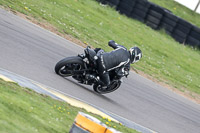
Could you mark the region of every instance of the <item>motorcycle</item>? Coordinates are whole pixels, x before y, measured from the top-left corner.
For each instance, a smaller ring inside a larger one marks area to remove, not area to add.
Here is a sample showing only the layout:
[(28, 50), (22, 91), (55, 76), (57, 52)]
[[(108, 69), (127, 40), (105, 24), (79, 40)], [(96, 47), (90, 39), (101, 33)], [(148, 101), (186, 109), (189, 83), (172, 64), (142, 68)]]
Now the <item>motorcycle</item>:
[[(78, 54), (78, 56), (67, 57), (61, 60), (56, 64), (55, 69), (56, 74), (57, 74), (63, 77), (67, 77), (71, 76), (80, 83), (88, 85), (93, 85), (93, 90), (98, 93), (101, 94), (109, 93), (114, 91), (120, 87), (121, 83), (121, 76), (117, 75), (117, 71), (116, 69), (111, 71), (109, 71), (110, 81), (111, 81), (110, 85), (106, 87), (107, 88), (101, 86), (99, 82), (98, 82), (100, 78), (97, 70), (97, 61), (98, 57), (96, 52), (88, 46), (88, 47), (84, 49), (84, 54)], [(89, 74), (95, 76), (95, 80), (88, 79), (86, 75)]]

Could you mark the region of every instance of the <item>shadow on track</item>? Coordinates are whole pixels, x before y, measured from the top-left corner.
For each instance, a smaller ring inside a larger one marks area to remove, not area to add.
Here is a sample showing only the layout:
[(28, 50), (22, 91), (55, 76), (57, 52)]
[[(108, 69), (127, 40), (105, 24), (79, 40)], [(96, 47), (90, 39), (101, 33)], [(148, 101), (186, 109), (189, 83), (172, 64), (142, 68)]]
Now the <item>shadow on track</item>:
[(91, 93), (92, 93), (98, 97), (99, 97), (107, 101), (108, 102), (113, 103), (113, 104), (121, 106), (120, 104), (119, 104), (115, 101), (103, 95), (97, 93), (87, 87), (86, 87), (83, 85), (74, 80), (75, 79), (69, 78), (63, 78), (65, 79), (70, 82), (71, 82), (76, 85), (82, 88)]

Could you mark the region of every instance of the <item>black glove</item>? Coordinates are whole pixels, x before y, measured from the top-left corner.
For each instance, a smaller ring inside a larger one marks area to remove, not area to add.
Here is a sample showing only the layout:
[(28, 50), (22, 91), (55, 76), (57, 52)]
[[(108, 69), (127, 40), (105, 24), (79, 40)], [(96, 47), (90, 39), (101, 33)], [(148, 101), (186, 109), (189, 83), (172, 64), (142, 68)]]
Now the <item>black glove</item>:
[(117, 46), (115, 43), (116, 42), (112, 40), (111, 39), (108, 43), (109, 46), (115, 49)]

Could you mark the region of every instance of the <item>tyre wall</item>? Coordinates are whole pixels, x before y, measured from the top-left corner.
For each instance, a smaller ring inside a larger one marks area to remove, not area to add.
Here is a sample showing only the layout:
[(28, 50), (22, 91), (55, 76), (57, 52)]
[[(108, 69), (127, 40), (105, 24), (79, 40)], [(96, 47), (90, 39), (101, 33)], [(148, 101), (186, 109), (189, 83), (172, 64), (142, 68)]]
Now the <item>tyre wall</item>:
[(162, 7), (150, 2), (147, 0), (97, 0), (97, 1), (102, 3), (103, 4), (107, 4), (113, 7), (122, 14), (123, 14), (131, 18), (136, 19), (142, 22), (151, 27), (151, 28), (156, 30), (163, 29), (165, 30), (167, 34), (171, 35), (175, 40), (182, 44), (191, 45), (191, 46), (200, 48), (200, 28), (175, 15), (170, 11)]

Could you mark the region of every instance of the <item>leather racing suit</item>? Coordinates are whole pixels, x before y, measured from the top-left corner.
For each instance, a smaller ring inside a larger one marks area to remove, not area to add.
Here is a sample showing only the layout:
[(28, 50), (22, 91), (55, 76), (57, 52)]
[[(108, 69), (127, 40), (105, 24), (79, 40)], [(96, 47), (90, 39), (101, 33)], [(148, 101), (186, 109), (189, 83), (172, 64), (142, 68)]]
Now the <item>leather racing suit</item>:
[(116, 42), (112, 40), (108, 42), (108, 45), (112, 47), (114, 50), (110, 52), (105, 52), (101, 50), (100, 49), (97, 53), (98, 58), (97, 62), (98, 70), (101, 82), (103, 83), (103, 86), (109, 86), (110, 84), (110, 82), (109, 71), (114, 70), (114, 69), (118, 71), (117, 72), (118, 76), (128, 76), (130, 68), (130, 54), (125, 47), (116, 43), (114, 43)]

